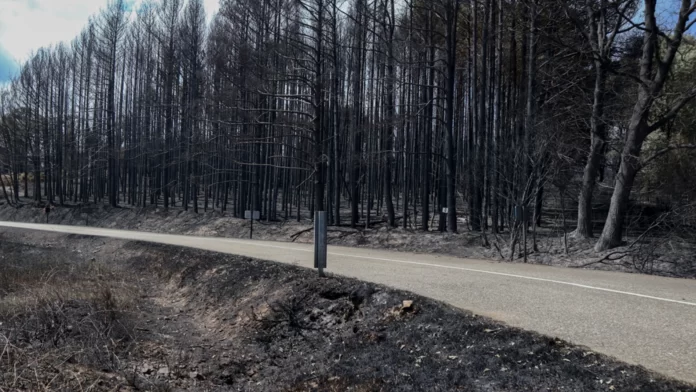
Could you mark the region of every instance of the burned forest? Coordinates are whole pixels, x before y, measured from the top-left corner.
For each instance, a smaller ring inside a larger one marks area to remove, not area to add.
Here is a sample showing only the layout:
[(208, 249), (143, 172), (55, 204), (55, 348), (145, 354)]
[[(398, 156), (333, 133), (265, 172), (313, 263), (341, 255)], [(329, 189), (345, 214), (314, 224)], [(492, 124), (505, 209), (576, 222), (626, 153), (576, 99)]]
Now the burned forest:
[(243, 219), (245, 211), (258, 210), (264, 222), (287, 222), (311, 219), (315, 211), (327, 211), (330, 226), (359, 229), (379, 226), (414, 232), (475, 233), (481, 245), (514, 254), (529, 238), (531, 251), (538, 251), (537, 232), (552, 238), (568, 253), (568, 241), (581, 241), (605, 263), (628, 255), (659, 257), (663, 244), (694, 244), (696, 172), (696, 65), (694, 29), (696, 1), (684, 0), (221, 0), (219, 11), (208, 15), (201, 0), (144, 1), (136, 6), (126, 0), (111, 0), (72, 41), (37, 50), (23, 65), (14, 79), (0, 88), (0, 196), (8, 206), (36, 205), (181, 209), (193, 214), (214, 211)]

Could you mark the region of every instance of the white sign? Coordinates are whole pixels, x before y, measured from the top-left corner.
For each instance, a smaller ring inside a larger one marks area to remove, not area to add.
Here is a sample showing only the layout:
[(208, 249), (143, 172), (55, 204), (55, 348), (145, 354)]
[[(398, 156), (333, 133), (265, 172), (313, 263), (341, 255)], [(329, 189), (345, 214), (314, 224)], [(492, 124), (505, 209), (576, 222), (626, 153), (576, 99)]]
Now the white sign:
[(446, 213), (448, 213), (448, 209), (449, 208), (446, 207), (442, 208), (442, 213), (448, 214)]
[[(244, 217), (246, 219), (251, 219), (252, 215), (252, 211), (246, 209)], [(259, 220), (260, 218), (260, 211), (253, 211), (253, 219), (255, 220)]]

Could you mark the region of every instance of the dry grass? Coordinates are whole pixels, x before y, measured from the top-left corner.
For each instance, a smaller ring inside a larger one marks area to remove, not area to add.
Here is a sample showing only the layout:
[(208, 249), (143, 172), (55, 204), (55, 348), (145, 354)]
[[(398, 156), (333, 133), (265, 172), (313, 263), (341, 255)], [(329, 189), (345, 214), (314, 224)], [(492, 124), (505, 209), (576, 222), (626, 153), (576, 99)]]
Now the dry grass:
[(40, 260), (21, 263), (0, 263), (0, 317), (4, 318), (14, 313), (21, 313), (29, 309), (38, 307), (43, 303), (51, 303), (77, 301), (85, 301), (106, 307), (123, 308), (128, 308), (134, 300), (130, 285), (111, 268), (103, 263), (94, 261), (87, 263), (55, 263), (45, 258)]
[[(0, 301), (4, 311), (0, 321), (0, 390), (129, 391), (228, 391), (305, 391), (456, 390), (479, 391), (545, 390), (603, 391), (616, 390), (689, 391), (693, 388), (554, 339), (510, 328), (416, 295), (343, 278), (322, 278), (304, 269), (241, 257), (168, 246), (37, 233), (31, 246), (0, 240), (0, 276), (4, 276)], [(25, 243), (27, 234), (19, 231), (4, 238)], [(109, 264), (85, 259), (92, 256)], [(415, 301), (405, 308), (404, 299)]]
[(0, 390), (101, 390), (107, 375), (120, 369), (120, 356), (126, 352), (133, 339), (128, 312), (135, 302), (137, 292), (116, 271), (104, 264), (95, 261), (74, 263), (53, 259), (43, 254), (41, 259), (32, 260), (30, 256), (5, 252), (0, 268)]
[[(35, 176), (33, 172), (30, 172), (26, 177), (29, 182), (33, 184)], [(10, 174), (3, 174), (2, 176), (3, 180), (8, 181), (9, 181), (13, 178)], [(25, 174), (23, 172), (18, 174), (18, 179), (20, 182), (24, 182), (25, 178)], [(41, 180), (44, 181), (45, 177), (43, 171), (40, 175)]]

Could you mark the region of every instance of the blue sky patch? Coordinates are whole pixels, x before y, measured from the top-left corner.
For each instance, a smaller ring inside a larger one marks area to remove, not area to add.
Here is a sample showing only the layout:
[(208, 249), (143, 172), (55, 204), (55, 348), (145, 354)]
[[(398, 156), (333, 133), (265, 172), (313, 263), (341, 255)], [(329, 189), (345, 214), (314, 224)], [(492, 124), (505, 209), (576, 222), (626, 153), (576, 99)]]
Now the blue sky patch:
[(19, 66), (9, 53), (0, 45), (0, 84), (11, 80), (17, 73), (19, 69)]

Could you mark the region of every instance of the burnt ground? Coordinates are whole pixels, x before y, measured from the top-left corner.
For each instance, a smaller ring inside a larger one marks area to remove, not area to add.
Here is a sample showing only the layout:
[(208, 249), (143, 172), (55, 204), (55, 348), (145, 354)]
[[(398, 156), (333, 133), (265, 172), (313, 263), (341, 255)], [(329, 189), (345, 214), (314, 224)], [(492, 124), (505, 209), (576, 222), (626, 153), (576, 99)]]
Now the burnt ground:
[[(568, 236), (568, 254), (565, 253), (562, 228), (558, 226), (559, 217), (549, 215), (545, 217), (544, 226), (538, 229), (538, 251), (532, 251), (532, 234), (529, 235), (529, 262), (548, 265), (644, 273), (686, 278), (696, 278), (696, 244), (689, 235), (643, 236), (634, 244), (635, 236), (628, 239), (629, 245), (598, 254), (593, 249), (595, 241)], [(249, 238), (249, 222), (218, 211), (185, 211), (178, 207), (166, 211), (152, 207), (142, 208), (113, 208), (103, 205), (68, 205), (55, 208), (49, 217), (51, 223), (166, 233), (235, 238)], [(511, 238), (509, 233), (498, 236), (488, 235), (485, 240), (480, 233), (473, 233), (464, 228), (457, 234), (443, 233), (432, 231), (425, 233), (419, 230), (387, 227), (384, 223), (377, 222), (368, 228), (330, 227), (328, 234), (330, 244), (335, 245), (445, 254), (460, 257), (519, 262), (524, 261), (519, 247), (513, 256), (509, 245)], [(313, 241), (312, 222), (305, 217), (302, 221), (258, 222), (254, 223), (254, 239), (308, 243)], [(42, 208), (27, 201), (18, 208), (0, 204), (0, 220), (23, 222), (46, 223), (46, 218)]]
[(249, 258), (143, 243), (0, 228), (0, 390), (168, 391), (179, 390), (218, 391), (455, 391), (696, 391), (696, 387), (677, 382), (557, 339), (519, 330), (414, 294), (334, 276), (319, 278), (313, 271)]

